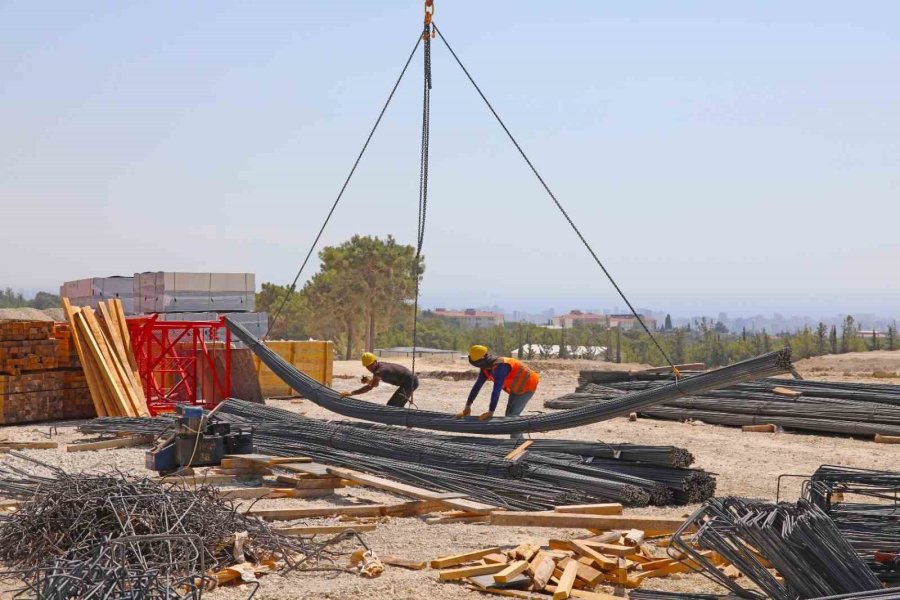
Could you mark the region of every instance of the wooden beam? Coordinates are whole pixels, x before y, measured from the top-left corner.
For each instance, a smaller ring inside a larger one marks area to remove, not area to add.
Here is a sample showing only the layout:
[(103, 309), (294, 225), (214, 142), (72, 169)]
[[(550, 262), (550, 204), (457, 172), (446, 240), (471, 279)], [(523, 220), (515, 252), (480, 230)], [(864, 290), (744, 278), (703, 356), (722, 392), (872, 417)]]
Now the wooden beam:
[(336, 534), (351, 530), (359, 532), (368, 532), (376, 530), (376, 524), (347, 524), (349, 525), (331, 526), (303, 526), (275, 529), (274, 532), (288, 536), (298, 536), (327, 534)]
[(415, 561), (401, 558), (391, 555), (379, 555), (379, 558), (383, 564), (393, 566), (405, 568), (413, 570), (423, 570), (428, 567), (428, 563), (425, 561)]
[[(505, 564), (494, 564), (478, 565), (453, 569), (443, 570), (439, 572), (439, 579), (443, 581), (463, 579), (469, 577), (477, 575), (487, 575), (496, 573), (505, 569)], [(434, 567), (432, 561), (432, 567)]]
[(588, 587), (592, 587), (600, 583), (604, 578), (604, 573), (588, 564), (594, 562), (589, 559), (583, 557), (580, 561), (575, 561), (571, 558), (565, 558), (558, 564), (564, 568), (570, 561), (578, 563), (576, 577), (584, 582)]
[(106, 409), (102, 399), (98, 377), (91, 363), (85, 355), (85, 346), (78, 329), (75, 317), (75, 313), (76, 309), (72, 307), (68, 297), (61, 298), (63, 310), (68, 322), (71, 342), (75, 347), (79, 360), (86, 377), (88, 388), (96, 413), (98, 417), (107, 416)]
[(608, 557), (586, 544), (577, 540), (573, 540), (569, 542), (573, 551), (580, 556), (586, 557), (590, 559), (599, 566), (602, 570), (609, 570), (615, 568), (616, 564), (616, 559)]
[(189, 485), (204, 485), (211, 484), (232, 483), (236, 481), (235, 476), (227, 475), (200, 475), (184, 476), (175, 475), (171, 476), (160, 477), (153, 480), (159, 483), (171, 483)]
[(553, 600), (567, 600), (571, 595), (572, 589), (577, 575), (578, 563), (574, 561), (569, 561), (565, 566), (556, 589), (553, 594)]
[(391, 505), (382, 504), (304, 508), (274, 509), (252, 509), (245, 513), (251, 516), (258, 516), (267, 520), (292, 520), (317, 517), (330, 517), (343, 515), (366, 516), (411, 516), (435, 511), (439, 507), (437, 503), (425, 501), (416, 501)]
[(29, 442), (25, 441), (21, 442), (5, 441), (0, 443), (0, 448), (8, 450), (48, 449), (53, 449), (58, 447), (58, 442)]
[(773, 433), (775, 433), (777, 429), (776, 425), (772, 424), (761, 424), (759, 425), (742, 425), (742, 431), (746, 432)]
[(529, 563), (525, 560), (518, 560), (506, 565), (506, 568), (499, 572), (493, 575), (494, 581), (497, 583), (508, 583), (511, 579), (524, 572), (527, 568)]
[(121, 371), (125, 378), (123, 382), (129, 389), (129, 395), (134, 403), (139, 416), (150, 416), (137, 368), (132, 366), (132, 359), (128, 356), (132, 353), (130, 347), (126, 347), (121, 335), (121, 329), (117, 320), (119, 314), (110, 308), (107, 304), (102, 301), (98, 303), (98, 308), (103, 316), (102, 329), (109, 343), (112, 354), (121, 364)]
[(788, 388), (779, 386), (772, 389), (772, 393), (782, 396), (792, 398), (797, 398), (802, 396), (802, 392)]
[(532, 440), (527, 440), (506, 455), (505, 458), (510, 461), (517, 462), (523, 458), (527, 452), (529, 448), (533, 445), (534, 441)]
[(619, 556), (624, 557), (633, 554), (635, 550), (634, 546), (629, 546), (616, 544), (598, 543), (590, 542), (586, 540), (582, 540), (582, 543), (598, 551), (603, 554), (613, 556)]
[(876, 434), (874, 437), (874, 443), (893, 444), (900, 444), (900, 436), (895, 436)]
[(154, 437), (150, 435), (137, 435), (129, 437), (124, 437), (107, 440), (83, 443), (69, 444), (65, 447), (67, 452), (78, 452), (131, 447), (152, 443)]
[(478, 560), (488, 555), (498, 553), (502, 550), (498, 547), (489, 547), (491, 548), (482, 549), (459, 554), (446, 556), (437, 558), (431, 561), (430, 566), (436, 569), (440, 569)]
[(435, 517), (426, 519), (426, 523), (430, 525), (442, 524), (465, 523), (490, 523), (491, 519), (490, 515), (462, 515)]
[(623, 515), (623, 505), (619, 503), (600, 503), (598, 504), (564, 505), (555, 507), (553, 512), (585, 514), (610, 515)]
[(347, 469), (328, 467), (327, 471), (331, 475), (401, 495), (420, 499), (437, 501), (454, 510), (461, 510), (469, 513), (486, 515), (496, 510), (497, 507), (462, 498), (452, 498), (445, 494), (394, 481), (389, 479)]
[(667, 518), (640, 516), (619, 516), (591, 515), (568, 513), (559, 513), (547, 511), (532, 512), (518, 511), (498, 511), (492, 513), (491, 524), (501, 526), (535, 527), (574, 528), (601, 529), (605, 530), (612, 529), (625, 530), (635, 528), (643, 530), (649, 535), (661, 535), (673, 533), (683, 524), (683, 520)]

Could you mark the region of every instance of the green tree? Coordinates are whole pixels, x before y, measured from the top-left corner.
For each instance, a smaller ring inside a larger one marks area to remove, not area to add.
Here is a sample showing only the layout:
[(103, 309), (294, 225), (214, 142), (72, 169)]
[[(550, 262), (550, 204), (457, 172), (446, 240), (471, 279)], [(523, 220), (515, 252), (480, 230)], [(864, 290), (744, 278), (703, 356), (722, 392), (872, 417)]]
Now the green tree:
[(670, 314), (666, 314), (666, 315), (664, 323), (664, 330), (666, 331), (670, 331), (673, 329), (672, 320)]
[(896, 324), (893, 324), (888, 326), (887, 336), (888, 350), (892, 351), (895, 350), (896, 337), (897, 333)]
[(10, 287), (0, 291), (0, 308), (18, 308), (29, 307), (41, 310), (49, 308), (57, 308), (61, 306), (61, 300), (58, 295), (41, 291), (38, 292), (33, 299), (26, 299), (22, 293), (14, 292)]
[(859, 334), (859, 330), (853, 317), (848, 315), (842, 324), (841, 344), (840, 349), (841, 353), (865, 351), (867, 348), (865, 342)]
[(815, 351), (816, 355), (825, 355), (828, 351), (828, 338), (827, 340), (828, 332), (828, 327), (822, 322), (820, 322), (817, 327), (815, 335)]
[[(308, 313), (306, 298), (296, 291), (290, 293), (289, 286), (280, 286), (273, 283), (263, 283), (260, 292), (256, 294), (256, 306), (258, 311), (267, 312), (269, 317), (269, 328), (268, 338), (273, 339), (303, 339), (309, 335), (306, 327), (307, 311)], [(284, 306), (277, 320), (272, 328), (274, 316), (284, 301)], [(285, 303), (285, 296), (289, 297)]]

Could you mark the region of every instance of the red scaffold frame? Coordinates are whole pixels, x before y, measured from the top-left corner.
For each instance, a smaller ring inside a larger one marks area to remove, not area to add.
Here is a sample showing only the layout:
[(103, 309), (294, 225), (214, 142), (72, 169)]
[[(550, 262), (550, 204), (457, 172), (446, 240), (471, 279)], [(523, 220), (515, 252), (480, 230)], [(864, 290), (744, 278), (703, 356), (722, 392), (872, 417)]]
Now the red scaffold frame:
[[(230, 395), (231, 383), (231, 332), (225, 325), (224, 316), (215, 321), (163, 321), (156, 315), (133, 317), (127, 319), (131, 342), (138, 368), (138, 373), (147, 401), (148, 408), (152, 415), (174, 412), (176, 404), (190, 404), (211, 408)], [(223, 351), (223, 364), (218, 370), (213, 350)], [(217, 341), (214, 349), (209, 344), (219, 339), (219, 333), (224, 330), (224, 345)], [(211, 397), (204, 397), (204, 388)]]

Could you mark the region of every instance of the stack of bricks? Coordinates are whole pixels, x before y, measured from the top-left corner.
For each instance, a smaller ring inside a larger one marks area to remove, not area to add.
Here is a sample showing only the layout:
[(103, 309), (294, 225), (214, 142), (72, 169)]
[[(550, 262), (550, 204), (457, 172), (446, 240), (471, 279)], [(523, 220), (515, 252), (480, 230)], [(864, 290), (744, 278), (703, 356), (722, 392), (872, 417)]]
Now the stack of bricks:
[(87, 383), (66, 325), (39, 321), (0, 321), (0, 424), (9, 424), (64, 419), (88, 418), (96, 416)]

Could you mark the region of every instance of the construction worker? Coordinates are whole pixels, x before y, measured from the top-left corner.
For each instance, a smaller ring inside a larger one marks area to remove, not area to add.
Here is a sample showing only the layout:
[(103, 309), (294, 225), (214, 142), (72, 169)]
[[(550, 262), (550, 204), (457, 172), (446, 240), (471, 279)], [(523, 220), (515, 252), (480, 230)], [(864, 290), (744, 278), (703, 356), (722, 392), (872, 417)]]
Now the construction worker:
[(372, 374), (372, 378), (364, 377), (363, 381), (366, 385), (351, 392), (342, 392), (340, 397), (346, 397), (364, 394), (377, 387), (382, 381), (398, 387), (387, 403), (388, 406), (398, 407), (402, 408), (411, 400), (413, 392), (419, 387), (419, 380), (410, 369), (398, 364), (378, 361), (374, 354), (367, 352), (361, 356), (362, 365)]
[[(464, 410), (456, 415), (458, 419), (471, 414), (471, 407), (486, 380), (494, 381), (489, 410), (478, 417), (481, 421), (490, 419), (496, 410), (501, 390), (506, 391), (509, 395), (505, 413), (506, 416), (519, 416), (536, 391), (539, 381), (538, 374), (516, 359), (497, 356), (489, 352), (488, 347), (481, 345), (475, 345), (470, 348), (468, 357), (470, 364), (480, 369), (479, 375), (470, 393)], [(518, 439), (521, 434), (510, 436)]]

